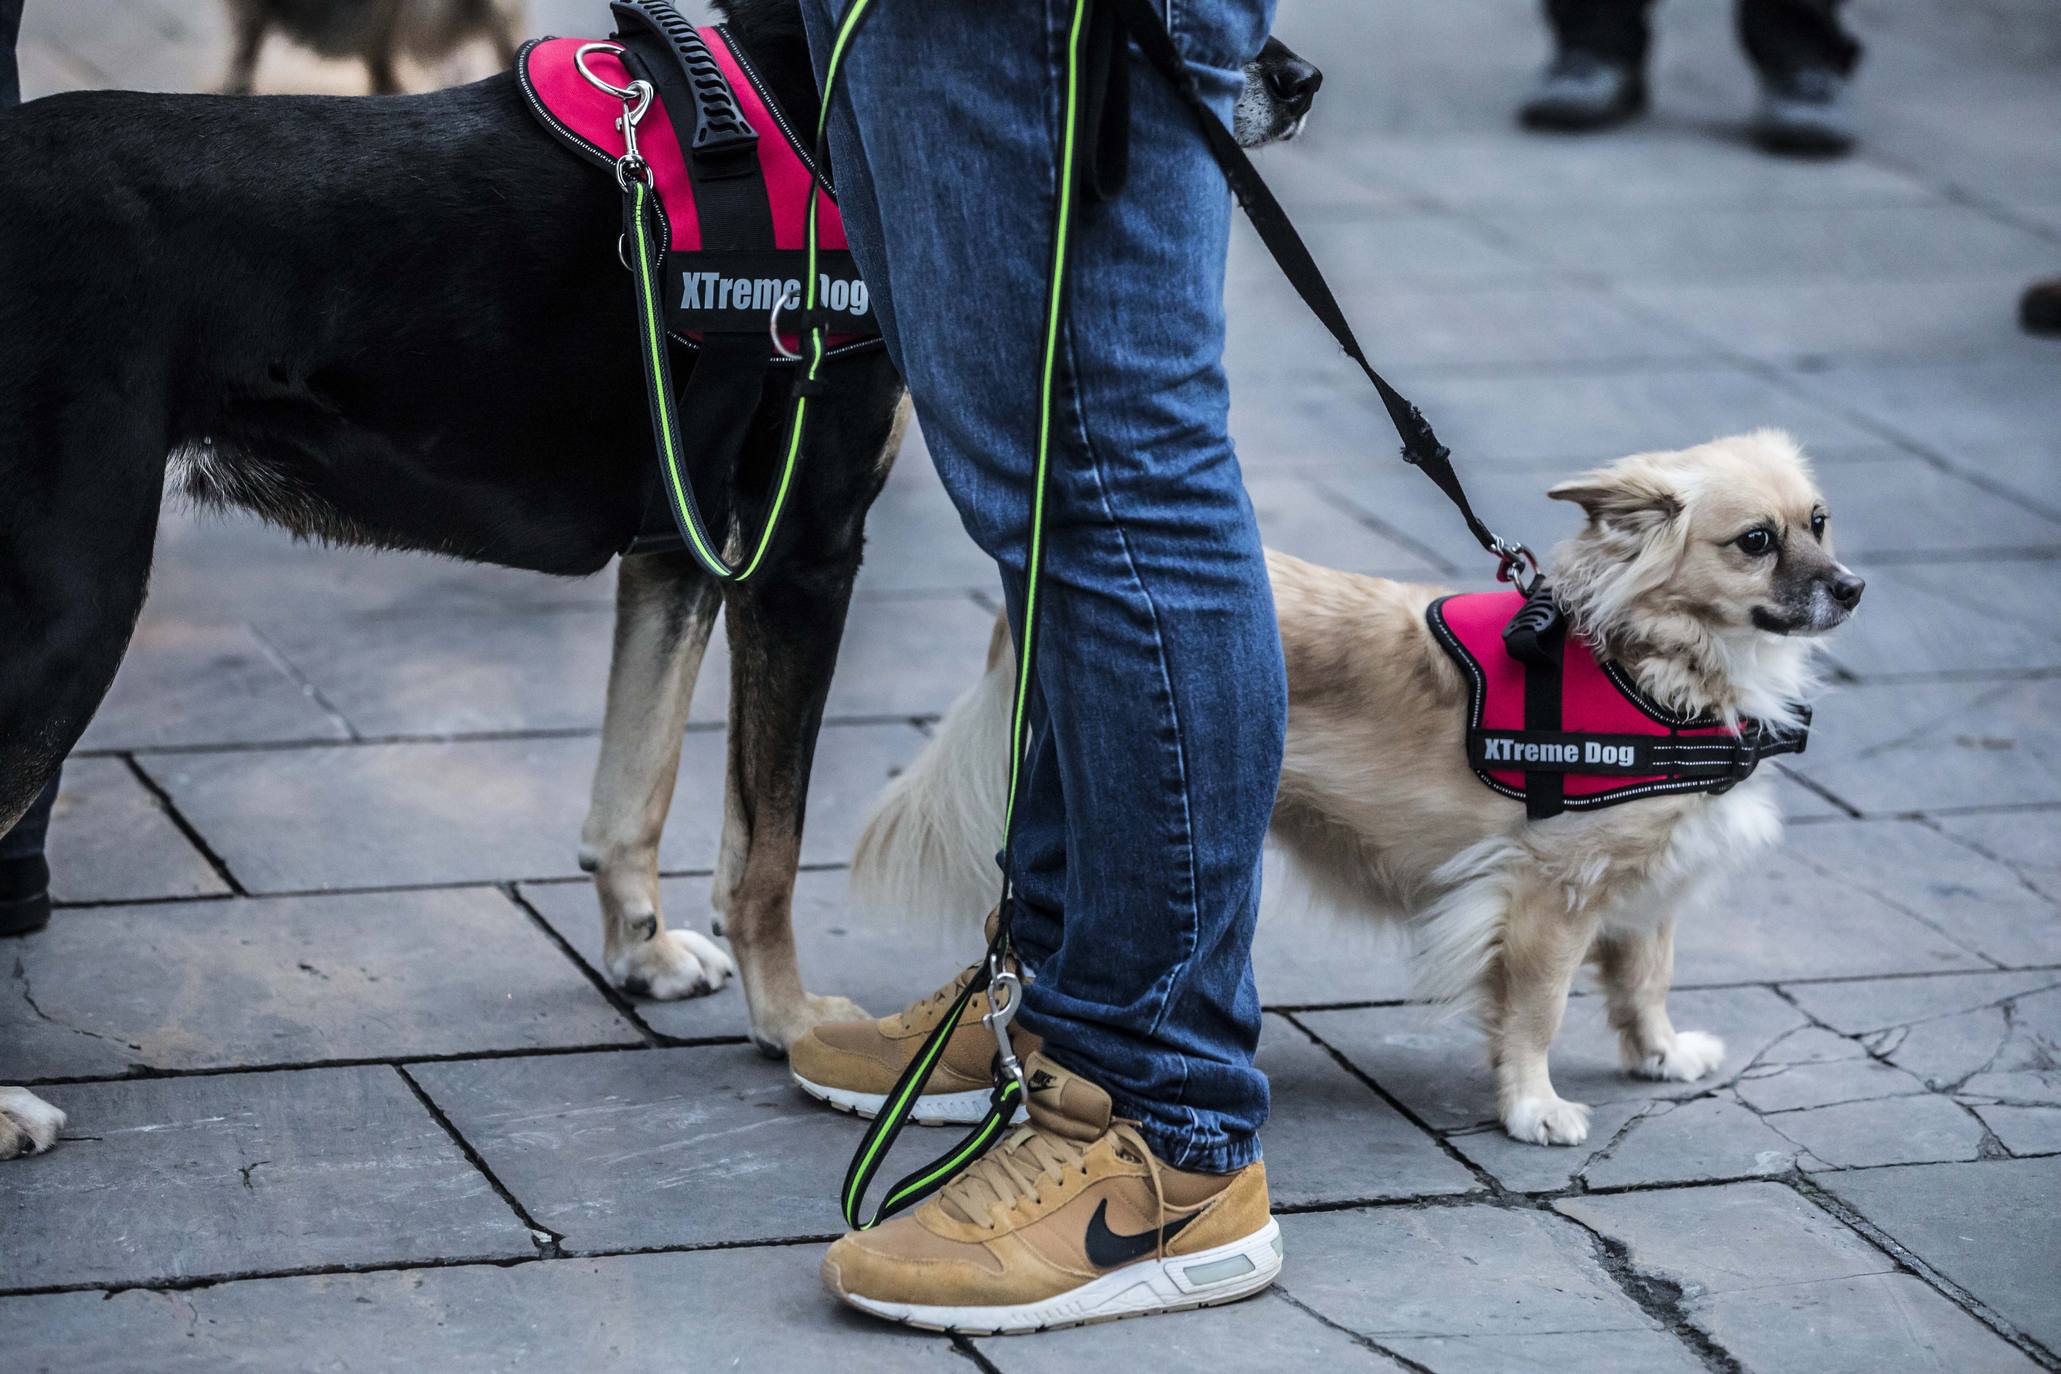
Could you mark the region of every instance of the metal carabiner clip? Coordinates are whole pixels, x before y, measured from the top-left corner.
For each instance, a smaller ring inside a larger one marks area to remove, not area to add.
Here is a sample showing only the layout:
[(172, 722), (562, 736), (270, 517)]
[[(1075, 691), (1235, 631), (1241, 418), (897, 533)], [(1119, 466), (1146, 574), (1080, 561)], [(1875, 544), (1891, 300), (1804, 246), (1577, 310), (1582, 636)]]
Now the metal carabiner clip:
[[(1497, 581), (1511, 584), (1527, 595), (1537, 586), (1541, 570), (1535, 555), (1523, 543), (1512, 543), (1496, 538), (1494, 552), (1499, 556), (1499, 565), (1496, 574)], [(1531, 575), (1529, 580), (1524, 580), (1527, 568)]]
[(980, 1018), (996, 1037), (997, 1059), (1004, 1074), (1015, 1081), (1019, 1089), (1027, 1095), (1028, 1089), (1024, 1069), (1014, 1051), (1009, 1028), (1022, 1002), (1022, 981), (1017, 973), (1001, 968), (991, 959), (988, 993), (991, 1009)]

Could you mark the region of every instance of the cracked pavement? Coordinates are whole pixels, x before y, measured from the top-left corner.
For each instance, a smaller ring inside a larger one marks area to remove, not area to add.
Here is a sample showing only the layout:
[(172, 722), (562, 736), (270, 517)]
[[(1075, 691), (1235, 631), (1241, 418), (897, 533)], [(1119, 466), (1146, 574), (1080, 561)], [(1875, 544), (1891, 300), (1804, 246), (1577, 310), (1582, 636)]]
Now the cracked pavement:
[[(1553, 479), (1619, 453), (1772, 423), (1792, 428), (1816, 456), (1843, 554), (1872, 582), (1807, 752), (1774, 773), (1792, 823), (1783, 847), (1680, 932), (1673, 1021), (1726, 1040), (1724, 1064), (1697, 1084), (1626, 1079), (1593, 989), (1579, 986), (1553, 1057), (1559, 1091), (1594, 1106), (1591, 1139), (1572, 1150), (1515, 1144), (1499, 1131), (1478, 1034), (1409, 1005), (1393, 946), (1367, 925), (1308, 912), (1276, 868), (1256, 953), (1275, 1110), (1265, 1139), (1288, 1265), (1273, 1293), (1206, 1316), (966, 1342), (866, 1324), (829, 1304), (814, 1274), (856, 1126), (810, 1105), (746, 1041), (739, 992), (659, 1005), (606, 989), (592, 894), (573, 863), (602, 702), (612, 585), (303, 547), (246, 522), (167, 512), (150, 602), (125, 669), (69, 770), (51, 841), (60, 909), (50, 930), (0, 950), (0, 1084), (27, 1084), (71, 1115), (57, 1152), (0, 1165), (0, 1362), (9, 1370), (590, 1368), (601, 1364), (1033, 1372), (1084, 1367), (1400, 1370), (1883, 1371), (2061, 1369), (2061, 613), (2061, 346), (2017, 334), (2011, 312), (2026, 279), (2061, 272), (2061, 16), (2044, 0), (1859, 0), (1861, 153), (1832, 164), (1765, 160), (1737, 134), (1752, 94), (1721, 6), (1660, 6), (1654, 115), (1615, 136), (1569, 141), (1519, 135), (1507, 112), (1545, 46), (1528, 7), (1503, 0), (1330, 0), (1282, 9), (1280, 34), (1327, 70), (1311, 131), (1263, 162), (1376, 358), (1437, 421), (1488, 518), (1543, 548), (1571, 518), (1539, 494)], [(862, 807), (981, 664), (994, 591), (913, 436), (879, 507), (818, 759), (795, 921), (811, 984), (883, 1011), (931, 988), (967, 957), (971, 933), (861, 921), (844, 906), (841, 869)], [(1439, 493), (1392, 459), (1371, 401), (1242, 230), (1231, 263), (1233, 426), (1264, 530), (1291, 553), (1363, 571), (1465, 584), (1485, 575)], [(29, 94), (87, 85), (205, 88), (226, 62), (220, 10), (184, 0), (30, 0), (22, 56)], [(704, 931), (719, 809), (683, 786), (663, 850), (668, 918)], [(728, 668), (719, 640), (691, 713), (682, 778), (718, 777)], [(261, 86), (349, 93), (359, 74), (273, 45)], [(600, 0), (531, 0), (536, 32), (604, 28)]]

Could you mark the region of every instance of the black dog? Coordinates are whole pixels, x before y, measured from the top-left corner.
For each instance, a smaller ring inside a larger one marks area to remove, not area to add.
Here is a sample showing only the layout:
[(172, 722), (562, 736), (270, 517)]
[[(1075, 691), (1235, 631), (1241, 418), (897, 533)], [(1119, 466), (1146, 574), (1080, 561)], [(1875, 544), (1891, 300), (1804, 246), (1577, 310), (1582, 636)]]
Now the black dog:
[[(168, 463), (173, 483), (199, 502), (243, 506), (304, 536), (578, 575), (602, 568), (638, 523), (653, 458), (626, 279), (616, 256), (621, 206), (612, 186), (542, 132), (507, 73), (428, 96), (374, 99), (85, 93), (43, 99), (0, 116), (0, 675), (0, 832), (14, 821), (81, 735), (117, 669), (143, 598)], [(878, 351), (834, 365), (776, 548), (752, 581), (719, 586), (682, 554), (624, 560), (602, 753), (581, 853), (600, 890), (608, 974), (629, 992), (671, 998), (714, 990), (730, 972), (729, 956), (699, 934), (666, 928), (658, 912), (657, 848), (694, 678), (719, 603), (734, 653), (725, 837), (714, 897), (740, 961), (754, 1040), (773, 1053), (821, 1021), (862, 1015), (852, 1003), (803, 990), (788, 918), (812, 754), (861, 552), (863, 518), (889, 472), (904, 414), (899, 379)], [(730, 23), (793, 120), (812, 128), (818, 102), (795, 0), (732, 0)], [(788, 417), (787, 378), (774, 373), (736, 472), (694, 474), (711, 528), (758, 528)], [(1240, 101), (1240, 137), (1261, 143), (1299, 126), (1320, 77), (1273, 42)]]

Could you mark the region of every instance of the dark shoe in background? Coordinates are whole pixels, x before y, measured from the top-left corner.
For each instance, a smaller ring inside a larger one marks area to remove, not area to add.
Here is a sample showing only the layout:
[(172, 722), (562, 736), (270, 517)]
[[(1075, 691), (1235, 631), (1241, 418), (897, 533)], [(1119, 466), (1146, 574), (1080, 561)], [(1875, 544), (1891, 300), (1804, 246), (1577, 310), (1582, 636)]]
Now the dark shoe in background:
[(1764, 151), (1803, 156), (1835, 156), (1850, 151), (1857, 138), (1846, 96), (1847, 79), (1830, 69), (1804, 68), (1784, 73), (1762, 75), (1760, 103), (1750, 127), (1753, 139)]
[(1526, 128), (1564, 132), (1595, 131), (1619, 125), (1645, 111), (1648, 96), (1643, 75), (1638, 68), (1575, 49), (1558, 55), (1542, 74), (1529, 97), (1519, 106), (1518, 119)]
[(2061, 276), (2034, 282), (2025, 291), (2020, 301), (2019, 316), (2021, 325), (2028, 333), (2061, 338)]

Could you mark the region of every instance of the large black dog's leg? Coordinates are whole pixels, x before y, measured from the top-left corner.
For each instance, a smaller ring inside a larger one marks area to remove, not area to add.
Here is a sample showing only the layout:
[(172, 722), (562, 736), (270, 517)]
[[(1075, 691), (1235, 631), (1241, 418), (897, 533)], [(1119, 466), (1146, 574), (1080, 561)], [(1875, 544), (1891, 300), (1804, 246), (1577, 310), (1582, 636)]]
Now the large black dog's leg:
[(714, 896), (739, 964), (755, 1044), (768, 1055), (782, 1055), (793, 1041), (820, 1024), (866, 1018), (866, 1012), (845, 998), (807, 993), (800, 974), (791, 923), (792, 901), (813, 755), (857, 569), (857, 547), (846, 561), (784, 564), (759, 579), (728, 588), (724, 615), (733, 659), (725, 823)]
[(658, 847), (673, 792), (691, 697), (719, 603), (715, 582), (685, 555), (628, 557), (619, 564), (615, 636), (603, 737), (589, 813), (583, 828), (580, 864), (595, 875), (604, 928), (604, 963), (610, 979), (631, 994), (666, 999), (696, 996), (720, 989), (734, 965), (716, 944), (689, 929), (667, 929), (659, 906)]
[(144, 598), (157, 524), (165, 461), (165, 442), (142, 432), (148, 401), (97, 393), (43, 374), (0, 341), (0, 516), (0, 834), (9, 829), (52, 777), (90, 721), (117, 670)]

